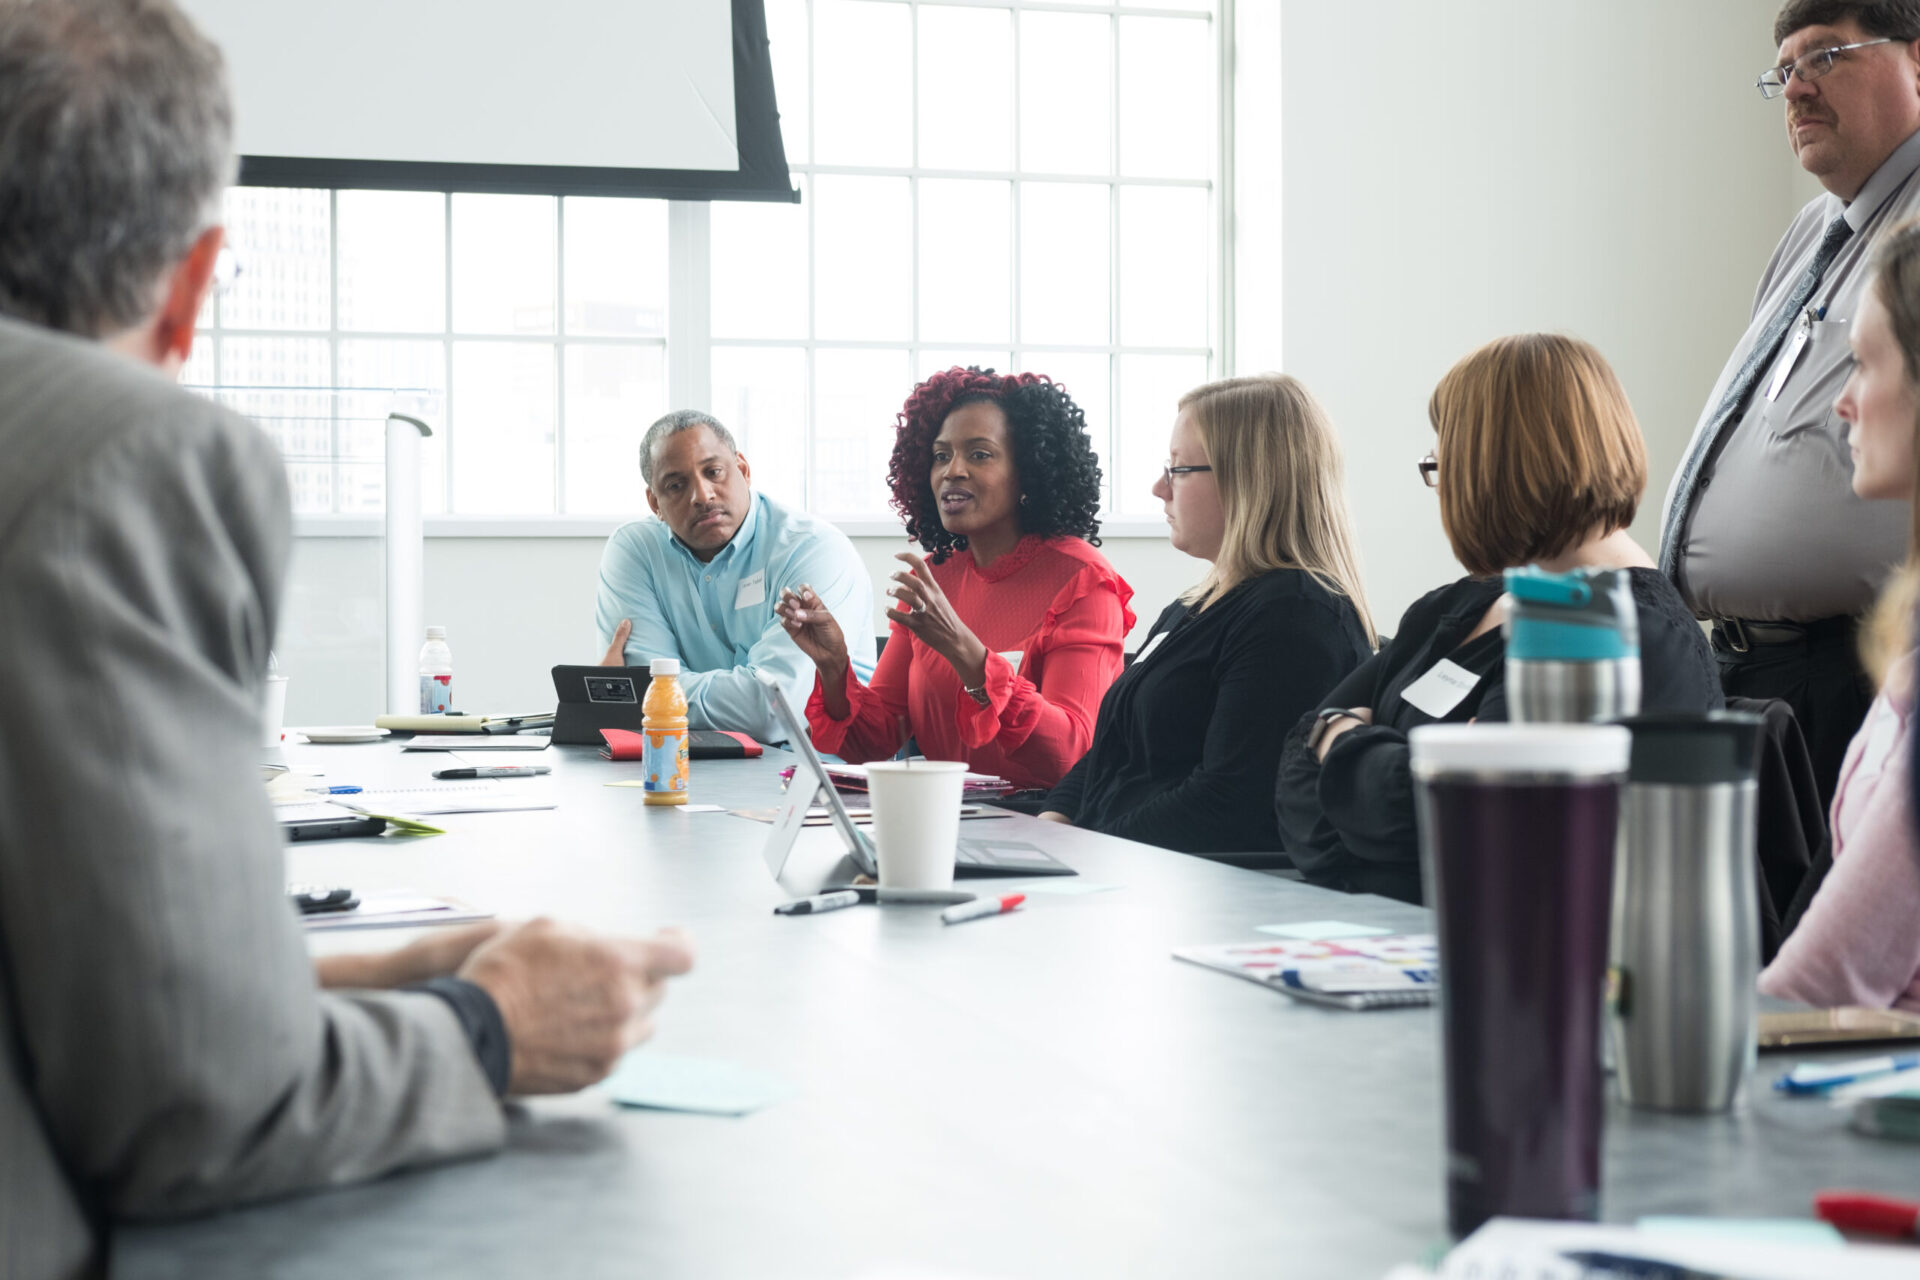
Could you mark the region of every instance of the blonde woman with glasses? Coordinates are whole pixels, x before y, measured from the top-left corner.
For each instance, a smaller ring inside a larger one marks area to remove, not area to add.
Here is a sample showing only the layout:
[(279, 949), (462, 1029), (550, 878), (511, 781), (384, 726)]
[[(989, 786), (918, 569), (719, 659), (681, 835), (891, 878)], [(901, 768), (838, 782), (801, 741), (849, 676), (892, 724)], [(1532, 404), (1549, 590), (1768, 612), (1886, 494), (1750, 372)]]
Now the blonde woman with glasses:
[(1174, 547), (1212, 565), (1200, 583), (1166, 607), (1128, 669), (1104, 695), (1089, 751), (1047, 797), (1042, 817), (1188, 853), (1274, 852), (1280, 845), (1269, 794), (1285, 729), (1371, 654), (1374, 634), (1361, 586), (1345, 502), (1342, 453), (1327, 417), (1307, 390), (1290, 376), (1262, 375), (1210, 383), (1182, 397), (1172, 431), (1169, 459), (1153, 491), (1163, 503)]

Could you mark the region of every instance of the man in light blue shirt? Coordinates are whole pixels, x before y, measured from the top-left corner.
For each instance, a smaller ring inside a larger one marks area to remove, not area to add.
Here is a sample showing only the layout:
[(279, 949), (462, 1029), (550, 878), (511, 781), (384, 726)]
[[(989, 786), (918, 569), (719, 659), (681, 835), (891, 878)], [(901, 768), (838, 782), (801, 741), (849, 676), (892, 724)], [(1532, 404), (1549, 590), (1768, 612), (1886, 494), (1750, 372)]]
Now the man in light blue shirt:
[(687, 410), (668, 414), (649, 427), (640, 447), (640, 462), (648, 503), (656, 518), (627, 523), (614, 533), (603, 552), (596, 612), (597, 635), (608, 645), (602, 664), (644, 666), (655, 657), (679, 658), (692, 727), (743, 732), (764, 743), (785, 740), (755, 673), (772, 672), (801, 716), (815, 679), (813, 664), (798, 651), (773, 609), (783, 589), (812, 585), (848, 636), (854, 670), (862, 680), (870, 678), (875, 659), (871, 581), (846, 536), (829, 523), (789, 509), (750, 489), (751, 469), (724, 425), (705, 413)]

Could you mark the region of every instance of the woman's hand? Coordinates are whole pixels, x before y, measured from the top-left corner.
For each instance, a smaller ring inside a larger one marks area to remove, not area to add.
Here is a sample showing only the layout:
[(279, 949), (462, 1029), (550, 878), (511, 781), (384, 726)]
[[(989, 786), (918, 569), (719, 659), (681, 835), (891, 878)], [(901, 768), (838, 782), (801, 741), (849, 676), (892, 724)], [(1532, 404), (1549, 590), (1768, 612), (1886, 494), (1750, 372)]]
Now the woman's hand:
[(908, 551), (894, 557), (910, 565), (910, 570), (893, 574), (888, 594), (896, 599), (899, 607), (887, 609), (886, 616), (902, 625), (952, 665), (967, 689), (983, 686), (988, 649), (958, 616), (951, 603), (934, 579), (923, 558)]
[(1317, 760), (1323, 762), (1337, 738), (1354, 728), (1372, 723), (1372, 709), (1368, 707), (1348, 708), (1348, 715), (1337, 719), (1330, 725), (1319, 741), (1317, 748)]
[(849, 660), (849, 652), (842, 629), (809, 584), (802, 584), (798, 592), (790, 588), (783, 589), (774, 611), (781, 619), (789, 635), (803, 654), (813, 661), (822, 674), (824, 684), (831, 686), (844, 672)]

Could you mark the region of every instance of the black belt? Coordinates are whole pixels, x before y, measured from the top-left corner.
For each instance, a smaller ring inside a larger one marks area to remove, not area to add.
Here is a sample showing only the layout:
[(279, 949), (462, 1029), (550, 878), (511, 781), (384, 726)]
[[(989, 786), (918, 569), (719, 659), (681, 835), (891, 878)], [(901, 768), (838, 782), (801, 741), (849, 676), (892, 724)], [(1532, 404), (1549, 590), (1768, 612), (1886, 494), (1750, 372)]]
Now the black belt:
[(1735, 619), (1714, 619), (1712, 623), (1712, 645), (1716, 651), (1744, 654), (1756, 648), (1798, 644), (1814, 644), (1832, 641), (1852, 642), (1859, 622), (1853, 616), (1837, 616), (1803, 623), (1787, 622), (1764, 622)]

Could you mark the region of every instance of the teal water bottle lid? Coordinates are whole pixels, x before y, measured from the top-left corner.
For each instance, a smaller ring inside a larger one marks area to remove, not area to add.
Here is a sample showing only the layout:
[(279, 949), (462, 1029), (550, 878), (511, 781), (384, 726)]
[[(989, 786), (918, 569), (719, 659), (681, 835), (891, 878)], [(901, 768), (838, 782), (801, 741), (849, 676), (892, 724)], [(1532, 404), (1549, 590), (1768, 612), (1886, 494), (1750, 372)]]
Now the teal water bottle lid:
[(1629, 578), (1625, 570), (1580, 569), (1559, 575), (1528, 565), (1505, 571), (1505, 584), (1508, 592), (1507, 659), (1525, 661), (1607, 661), (1639, 657), (1637, 617)]

